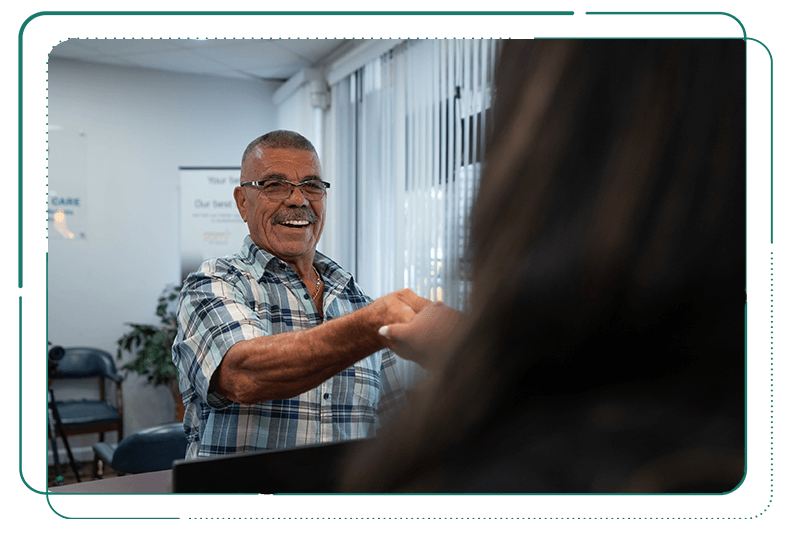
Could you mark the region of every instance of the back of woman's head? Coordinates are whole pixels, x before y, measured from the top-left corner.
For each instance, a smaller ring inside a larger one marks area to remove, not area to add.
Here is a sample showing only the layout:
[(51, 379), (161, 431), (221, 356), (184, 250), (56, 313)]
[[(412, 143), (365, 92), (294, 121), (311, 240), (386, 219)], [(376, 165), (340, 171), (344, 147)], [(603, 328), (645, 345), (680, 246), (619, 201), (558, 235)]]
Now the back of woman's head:
[[(547, 379), (545, 386), (556, 391), (580, 390), (591, 384), (642, 378), (644, 372), (657, 368), (662, 375), (680, 372), (700, 358), (713, 365), (727, 365), (730, 353), (702, 353), (734, 336), (743, 358), (745, 281), (744, 42), (739, 40), (614, 40), (506, 42), (497, 76), (496, 122), (484, 178), (477, 201), (472, 238), (474, 265), (474, 324), (488, 326), (494, 319), (508, 331), (489, 342), (496, 350), (490, 366), (519, 370), (519, 359), (506, 360), (507, 351), (528, 347), (531, 361), (522, 365), (542, 371), (546, 364), (584, 367), (584, 375), (564, 384)], [(615, 362), (603, 362), (586, 354), (587, 344), (615, 353)]]
[[(743, 412), (744, 320), (745, 281), (744, 42), (729, 40), (538, 40), (504, 42), (495, 82), (494, 126), (471, 232), (474, 295), (471, 311), (446, 354), (446, 362), (428, 389), (410, 407), (382, 447), (362, 463), (376, 474), (360, 483), (371, 489), (432, 489), (436, 484), (436, 467), (453, 458), (469, 444), (491, 444), (498, 431), (536, 415), (579, 408), (609, 394), (631, 398), (666, 391), (665, 400), (700, 408), (722, 405)], [(568, 427), (569, 419), (554, 417)]]

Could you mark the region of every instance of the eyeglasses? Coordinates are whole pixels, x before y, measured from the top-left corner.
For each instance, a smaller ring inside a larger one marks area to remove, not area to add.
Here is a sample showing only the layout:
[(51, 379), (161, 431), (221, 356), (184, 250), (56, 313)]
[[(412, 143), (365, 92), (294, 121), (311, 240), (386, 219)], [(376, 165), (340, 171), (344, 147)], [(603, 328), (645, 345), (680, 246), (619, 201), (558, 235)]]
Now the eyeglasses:
[(264, 180), (262, 181), (253, 181), (240, 183), (244, 186), (250, 185), (255, 186), (260, 186), (268, 199), (275, 201), (280, 201), (289, 197), (295, 187), (299, 188), (304, 197), (310, 201), (317, 201), (322, 199), (330, 185), (329, 183), (319, 180), (309, 180), (298, 184), (283, 180)]

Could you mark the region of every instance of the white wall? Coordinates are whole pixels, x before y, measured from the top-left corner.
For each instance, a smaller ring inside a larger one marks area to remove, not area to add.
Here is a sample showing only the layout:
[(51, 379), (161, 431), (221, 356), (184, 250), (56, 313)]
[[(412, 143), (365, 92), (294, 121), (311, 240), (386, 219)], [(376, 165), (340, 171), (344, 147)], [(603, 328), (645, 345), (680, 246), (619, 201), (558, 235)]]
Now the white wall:
[[(310, 103), (310, 98), (308, 94), (309, 88), (308, 83), (301, 86), (277, 106), (278, 121), (281, 129), (293, 130), (303, 135), (316, 145), (314, 137), (313, 126), (313, 109)], [(319, 153), (319, 146), (316, 147)]]
[[(259, 135), (281, 126), (271, 96), (279, 84), (109, 66), (54, 59), (49, 63), (49, 126), (84, 131), (87, 151), (85, 184), (86, 239), (49, 240), (48, 271), (48, 340), (60, 346), (96, 346), (116, 356), (116, 340), (125, 332), (125, 322), (155, 323), (156, 300), (165, 285), (179, 282), (178, 203), (179, 166), (238, 166), (244, 146)], [(123, 385), (125, 412), (125, 434), (173, 419), (173, 401), (166, 387), (153, 388), (141, 378), (129, 373)], [(80, 458), (87, 456), (96, 437), (72, 437), (69, 442)], [(76, 392), (88, 398), (87, 385), (73, 385), (55, 392), (59, 399)]]

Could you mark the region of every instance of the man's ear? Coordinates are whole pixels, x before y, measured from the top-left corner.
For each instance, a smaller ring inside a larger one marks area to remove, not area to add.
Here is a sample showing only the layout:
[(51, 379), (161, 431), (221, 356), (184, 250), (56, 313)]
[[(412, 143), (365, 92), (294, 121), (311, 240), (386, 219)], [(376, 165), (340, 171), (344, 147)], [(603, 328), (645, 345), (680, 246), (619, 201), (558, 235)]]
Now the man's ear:
[(247, 200), (245, 188), (240, 186), (234, 187), (234, 197), (239, 212), (242, 219), (246, 224), (247, 219), (248, 205), (249, 201)]

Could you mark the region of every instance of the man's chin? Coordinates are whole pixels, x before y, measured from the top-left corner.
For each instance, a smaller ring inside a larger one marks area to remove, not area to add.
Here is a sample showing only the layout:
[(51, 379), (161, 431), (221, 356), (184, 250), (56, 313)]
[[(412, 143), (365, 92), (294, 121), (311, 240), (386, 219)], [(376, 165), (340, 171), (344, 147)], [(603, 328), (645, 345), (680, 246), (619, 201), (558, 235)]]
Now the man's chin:
[(271, 246), (261, 247), (282, 260), (289, 261), (305, 257), (310, 257), (313, 259), (315, 252), (315, 244), (305, 241), (297, 244), (283, 242), (279, 244), (275, 244)]

